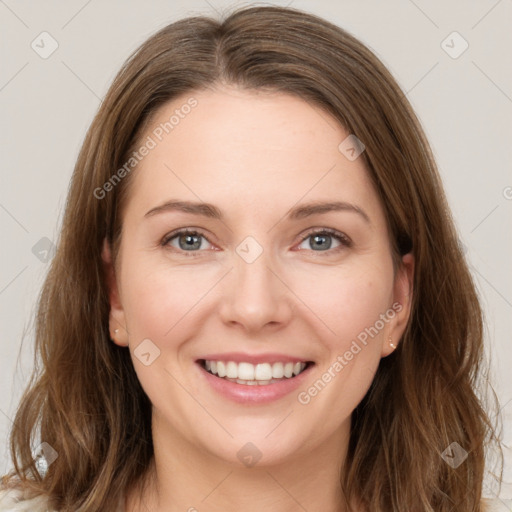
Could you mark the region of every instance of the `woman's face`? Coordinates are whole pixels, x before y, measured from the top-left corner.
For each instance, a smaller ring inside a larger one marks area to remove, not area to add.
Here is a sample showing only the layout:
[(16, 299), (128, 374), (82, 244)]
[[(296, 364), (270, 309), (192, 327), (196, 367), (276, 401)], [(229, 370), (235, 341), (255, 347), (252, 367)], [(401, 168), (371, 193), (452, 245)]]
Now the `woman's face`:
[[(266, 93), (225, 88), (185, 95), (159, 108), (141, 139), (138, 160), (123, 217), (122, 237), (115, 272), (111, 274), (111, 333), (117, 344), (129, 346), (137, 376), (153, 405), (153, 429), (158, 443), (172, 445), (241, 465), (273, 464), (310, 455), (315, 448), (337, 458), (349, 431), (351, 413), (367, 392), (382, 357), (390, 354), (403, 332), (409, 312), (411, 257), (394, 273), (389, 239), (383, 209), (355, 145), (334, 118), (297, 97), (281, 93)], [(106, 244), (103, 257), (108, 264), (112, 258)]]

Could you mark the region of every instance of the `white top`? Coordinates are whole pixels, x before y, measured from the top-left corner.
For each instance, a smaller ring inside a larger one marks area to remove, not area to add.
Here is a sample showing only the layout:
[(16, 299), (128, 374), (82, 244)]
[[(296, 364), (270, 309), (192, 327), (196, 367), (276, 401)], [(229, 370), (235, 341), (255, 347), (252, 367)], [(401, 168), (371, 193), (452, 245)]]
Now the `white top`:
[[(54, 512), (56, 511), (49, 510), (46, 505), (46, 499), (43, 497), (39, 497), (29, 500), (23, 500), (21, 492), (17, 490), (1, 491), (0, 489), (0, 512)], [(512, 512), (512, 499), (503, 500), (499, 499), (483, 499), (481, 503), (485, 504), (484, 512)], [(118, 510), (122, 512), (122, 507)]]
[(39, 497), (29, 500), (22, 500), (23, 492), (16, 490), (10, 490), (6, 491), (0, 491), (0, 512), (12, 512), (16, 511), (23, 512), (53, 512), (46, 508), (46, 499), (43, 497)]
[[(0, 512), (57, 512), (52, 509), (49, 509), (47, 505), (47, 499), (43, 496), (36, 497), (32, 499), (23, 499), (23, 492), (19, 490), (12, 490), (0, 490)], [(121, 503), (117, 512), (123, 512), (124, 507)]]

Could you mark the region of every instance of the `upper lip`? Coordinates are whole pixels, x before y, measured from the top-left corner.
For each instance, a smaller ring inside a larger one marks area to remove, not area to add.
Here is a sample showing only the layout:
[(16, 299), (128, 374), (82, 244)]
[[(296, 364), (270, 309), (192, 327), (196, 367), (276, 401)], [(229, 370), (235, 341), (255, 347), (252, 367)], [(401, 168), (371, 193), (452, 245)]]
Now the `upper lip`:
[(202, 357), (197, 361), (205, 360), (212, 361), (232, 361), (237, 363), (246, 362), (253, 364), (268, 363), (274, 363), (281, 362), (285, 363), (290, 362), (294, 363), (301, 362), (311, 362), (309, 359), (305, 358), (276, 353), (251, 354), (236, 352), (232, 352), (228, 353), (223, 353), (209, 354)]

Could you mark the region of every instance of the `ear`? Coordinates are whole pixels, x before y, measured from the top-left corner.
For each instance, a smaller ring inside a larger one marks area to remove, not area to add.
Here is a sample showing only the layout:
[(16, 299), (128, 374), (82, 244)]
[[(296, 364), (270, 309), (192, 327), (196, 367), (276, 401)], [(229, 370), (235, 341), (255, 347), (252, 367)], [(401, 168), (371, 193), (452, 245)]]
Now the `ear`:
[[(414, 271), (415, 261), (412, 253), (408, 253), (402, 257), (399, 267), (396, 272), (393, 293), (393, 303), (391, 308), (396, 314), (392, 317), (387, 325), (383, 342), (381, 357), (385, 357), (392, 353), (398, 345), (407, 325), (411, 312), (413, 293)], [(393, 343), (394, 347), (389, 344)]]
[(102, 256), (104, 272), (108, 289), (110, 306), (109, 321), (109, 329), (111, 341), (120, 346), (128, 346), (128, 333), (126, 327), (125, 315), (120, 298), (119, 290), (110, 246), (106, 238), (104, 238), (101, 257)]

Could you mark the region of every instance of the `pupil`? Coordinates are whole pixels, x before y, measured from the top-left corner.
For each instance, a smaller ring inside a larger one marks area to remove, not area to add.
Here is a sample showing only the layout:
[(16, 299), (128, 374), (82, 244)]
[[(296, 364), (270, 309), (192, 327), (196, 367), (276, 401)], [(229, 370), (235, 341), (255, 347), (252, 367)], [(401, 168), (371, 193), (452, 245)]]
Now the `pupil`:
[(324, 242), (327, 240), (328, 242), (326, 247), (324, 244), (323, 248), (321, 245), (316, 246), (322, 249), (329, 249), (331, 245), (331, 243), (330, 236), (326, 235), (314, 235), (313, 238), (315, 242), (315, 243), (320, 242)]
[[(194, 248), (198, 249), (200, 246), (200, 240), (198, 243), (199, 236), (197, 235), (183, 235), (180, 239), (180, 245), (182, 249), (189, 249)], [(183, 239), (186, 240), (184, 244), (181, 243)]]

